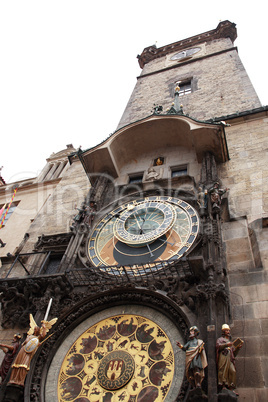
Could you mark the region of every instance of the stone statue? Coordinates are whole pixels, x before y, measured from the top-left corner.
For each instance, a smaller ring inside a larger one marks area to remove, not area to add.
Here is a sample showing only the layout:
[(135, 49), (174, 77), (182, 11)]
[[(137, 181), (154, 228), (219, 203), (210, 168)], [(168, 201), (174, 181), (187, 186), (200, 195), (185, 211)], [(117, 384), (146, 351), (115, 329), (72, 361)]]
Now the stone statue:
[(212, 187), (208, 190), (208, 192), (210, 195), (212, 209), (219, 209), (221, 204), (222, 196), (225, 193), (230, 189), (227, 188), (223, 189), (219, 188), (219, 183), (217, 182), (215, 182)]
[(236, 378), (235, 357), (242, 346), (244, 342), (239, 338), (232, 342), (231, 340), (230, 327), (226, 324), (222, 324), (222, 336), (216, 340), (216, 356), (218, 372), (218, 385), (223, 388), (227, 388), (233, 391), (236, 387)]
[(91, 226), (92, 223), (94, 219), (96, 212), (96, 203), (94, 201), (90, 201), (89, 206), (86, 206), (85, 209), (84, 223), (85, 223)]
[(190, 327), (190, 333), (189, 340), (184, 346), (179, 342), (177, 342), (177, 346), (186, 352), (186, 358), (185, 363), (186, 375), (189, 382), (194, 388), (201, 388), (201, 384), (205, 376), (204, 370), (207, 366), (207, 361), (206, 354), (204, 348), (204, 342), (197, 338), (199, 334), (199, 330), (196, 326)]
[(150, 167), (147, 171), (145, 175), (145, 181), (153, 181), (161, 178), (162, 176), (162, 169), (158, 169), (158, 171), (156, 171), (156, 169), (152, 167)]
[(200, 207), (200, 208), (205, 209), (207, 208), (207, 193), (208, 193), (206, 189), (203, 188), (203, 186), (200, 186), (198, 189), (198, 203)]
[(77, 208), (76, 208), (78, 212), (77, 216), (76, 214), (74, 218), (75, 223), (81, 223), (83, 221), (85, 214), (85, 212), (86, 208), (84, 204), (82, 208), (83, 209)]
[(19, 334), (15, 334), (12, 343), (12, 345), (8, 345), (1, 343), (0, 344), (0, 348), (4, 351), (5, 355), (2, 361), (2, 363), (0, 369), (0, 375), (2, 379), (2, 383), (4, 381), (8, 373), (9, 369), (18, 350), (20, 343), (21, 335)]
[(50, 330), (57, 320), (57, 317), (49, 321), (43, 320), (41, 321), (42, 323), (41, 327), (37, 326), (33, 317), (30, 313), (30, 328), (27, 334), (26, 340), (22, 344), (21, 348), (18, 353), (12, 366), (11, 376), (8, 384), (12, 385), (13, 384), (21, 386), (24, 386), (25, 379), (29, 370), (30, 370), (30, 365), (32, 358), (41, 344), (49, 330)]

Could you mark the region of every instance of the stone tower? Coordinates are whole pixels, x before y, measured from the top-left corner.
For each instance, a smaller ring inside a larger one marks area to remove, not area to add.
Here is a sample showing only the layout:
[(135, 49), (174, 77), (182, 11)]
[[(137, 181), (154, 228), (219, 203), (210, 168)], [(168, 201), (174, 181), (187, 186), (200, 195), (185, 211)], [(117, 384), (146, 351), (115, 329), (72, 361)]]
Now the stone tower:
[[(174, 88), (178, 82), (180, 86), (184, 112), (193, 118), (202, 121), (257, 108), (261, 106), (259, 99), (251, 83), (234, 44), (237, 34), (235, 25), (228, 21), (220, 22), (216, 29), (158, 48), (152, 46), (145, 48), (138, 58), (142, 71), (119, 124), (118, 128), (145, 117), (151, 113), (153, 105), (161, 104), (164, 111), (169, 108), (174, 99)], [(192, 93), (189, 97), (184, 95)]]

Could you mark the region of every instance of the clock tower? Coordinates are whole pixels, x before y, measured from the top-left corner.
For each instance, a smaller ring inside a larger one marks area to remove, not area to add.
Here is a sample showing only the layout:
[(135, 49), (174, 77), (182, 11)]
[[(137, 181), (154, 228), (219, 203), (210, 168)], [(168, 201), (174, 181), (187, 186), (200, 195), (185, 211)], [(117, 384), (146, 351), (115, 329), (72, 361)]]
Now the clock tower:
[[(119, 360), (121, 368), (132, 364), (123, 359), (133, 357), (133, 371), (129, 378), (119, 386), (109, 382), (109, 395), (117, 401), (121, 394), (131, 401), (151, 400), (155, 401), (183, 399), (189, 393), (188, 384), (184, 382), (184, 356), (176, 346), (176, 340), (186, 341), (188, 328), (196, 324), (205, 340), (209, 363), (202, 398), (215, 399), (217, 394), (216, 361), (211, 351), (215, 350), (216, 333), (222, 322), (227, 322), (230, 314), (229, 295), (225, 254), (222, 239), (222, 223), (228, 216), (228, 191), (220, 177), (220, 169), (230, 160), (225, 130), (227, 123), (214, 117), (233, 113), (244, 108), (240, 98), (247, 98), (247, 108), (259, 107), (259, 99), (244, 77), (243, 85), (238, 78), (239, 72), (234, 67), (238, 61), (237, 50), (232, 44), (236, 37), (235, 25), (225, 20), (214, 30), (158, 49), (154, 47), (145, 48), (138, 58), (142, 71), (116, 131), (105, 141), (92, 149), (72, 155), (72, 160), (80, 159), (91, 183), (88, 199), (84, 206), (86, 219), (73, 227), (74, 243), (62, 264), (62, 269), (69, 269), (74, 282), (78, 279), (88, 287), (88, 293), (99, 307), (97, 314), (90, 314), (79, 330), (82, 345), (89, 327), (90, 339), (97, 339), (93, 353), (98, 353), (101, 361), (107, 361), (109, 373)], [(70, 339), (61, 349), (66, 356), (58, 375), (57, 390), (62, 402), (71, 377), (65, 366), (77, 355), (70, 350), (79, 350), (71, 332)], [(92, 382), (87, 389), (82, 381), (82, 396), (88, 390), (92, 398), (96, 386), (99, 392), (106, 392), (103, 380), (96, 381), (91, 378)], [(133, 332), (121, 333), (119, 329), (123, 324), (132, 327)], [(91, 375), (98, 378), (100, 365), (97, 360)], [(71, 268), (69, 259), (76, 252), (79, 258)], [(150, 329), (149, 343), (137, 335), (144, 330), (144, 338)], [(160, 363), (164, 366), (158, 379), (153, 379)], [(109, 353), (123, 350), (125, 354), (116, 358)], [(50, 372), (54, 372), (55, 365), (58, 360), (57, 354), (51, 365)], [(150, 352), (153, 344), (159, 352), (155, 356)], [(224, 86), (221, 68), (224, 64)], [(104, 330), (103, 341), (99, 333)], [(80, 303), (89, 303), (82, 299)]]
[[(237, 400), (237, 395), (231, 390), (225, 392), (218, 385), (215, 346), (223, 324), (230, 324), (236, 336), (251, 337), (249, 332), (237, 333), (249, 318), (260, 325), (262, 313), (244, 311), (245, 303), (237, 300), (235, 294), (243, 294), (247, 301), (246, 281), (257, 281), (268, 253), (262, 242), (265, 236), (263, 211), (256, 208), (255, 198), (264, 184), (256, 179), (253, 190), (252, 177), (257, 175), (245, 161), (245, 156), (265, 171), (265, 162), (248, 136), (255, 136), (256, 143), (263, 143), (268, 107), (262, 107), (240, 60), (234, 42), (237, 35), (235, 24), (224, 20), (213, 30), (159, 48), (152, 46), (146, 47), (138, 57), (141, 73), (117, 128), (105, 141), (91, 149), (74, 151), (68, 157), (71, 166), (79, 166), (89, 179), (89, 190), (71, 225), (66, 246), (57, 271), (63, 282), (53, 282), (39, 298), (52, 297), (58, 319), (53, 335), (42, 347), (31, 364), (24, 391), (25, 400), (54, 401), (66, 402), (123, 401), (135, 402), (208, 400), (212, 402)], [(196, 388), (188, 377), (184, 353), (177, 345), (186, 343), (190, 328), (197, 328), (204, 343), (202, 347), (207, 356), (208, 365), (203, 366), (205, 378)], [(238, 377), (238, 386), (245, 395), (247, 371), (242, 367), (248, 356), (242, 355), (237, 367), (245, 378)], [(35, 252), (41, 251), (44, 244), (54, 244), (53, 236), (48, 234), (36, 243)], [(256, 396), (262, 373), (261, 368), (250, 391)], [(35, 312), (37, 317), (41, 310), (37, 308)]]

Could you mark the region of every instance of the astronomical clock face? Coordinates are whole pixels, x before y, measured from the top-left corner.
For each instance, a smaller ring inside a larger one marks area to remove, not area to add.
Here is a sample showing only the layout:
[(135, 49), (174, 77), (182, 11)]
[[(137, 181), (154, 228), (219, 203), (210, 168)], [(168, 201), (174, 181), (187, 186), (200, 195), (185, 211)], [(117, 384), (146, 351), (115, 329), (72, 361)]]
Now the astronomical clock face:
[(199, 219), (197, 214), (193, 207), (186, 202), (176, 198), (163, 196), (154, 196), (132, 201), (118, 207), (108, 214), (97, 224), (89, 241), (88, 246), (88, 254), (91, 261), (94, 266), (99, 267), (118, 265), (137, 265), (138, 268), (142, 263), (145, 270), (144, 265), (168, 260), (172, 261), (180, 259), (190, 248), (193, 244), (197, 236), (199, 228)]
[(71, 401), (78, 402), (93, 402), (97, 401), (108, 402), (124, 401), (129, 402), (152, 402), (164, 401), (171, 385), (174, 373), (174, 354), (169, 338), (161, 327), (151, 320), (142, 316), (134, 314), (116, 315), (103, 320), (95, 324), (87, 330), (73, 343), (66, 356), (61, 367), (58, 382), (58, 401), (63, 402)]

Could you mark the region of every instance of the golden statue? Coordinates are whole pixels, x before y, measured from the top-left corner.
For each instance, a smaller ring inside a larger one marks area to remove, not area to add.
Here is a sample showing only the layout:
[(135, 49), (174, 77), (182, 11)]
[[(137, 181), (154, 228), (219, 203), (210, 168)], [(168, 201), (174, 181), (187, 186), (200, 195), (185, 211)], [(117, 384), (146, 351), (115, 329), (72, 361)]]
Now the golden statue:
[(42, 324), (40, 328), (36, 323), (31, 313), (30, 315), (30, 328), (27, 334), (26, 340), (22, 344), (21, 348), (12, 365), (12, 370), (9, 382), (9, 384), (15, 384), (20, 386), (24, 386), (25, 379), (30, 369), (30, 363), (39, 346), (44, 342), (46, 335), (55, 323), (57, 322), (57, 317), (49, 321), (43, 320), (41, 322)]
[(159, 157), (158, 157), (155, 163), (157, 167), (158, 166), (163, 165), (163, 159)]

